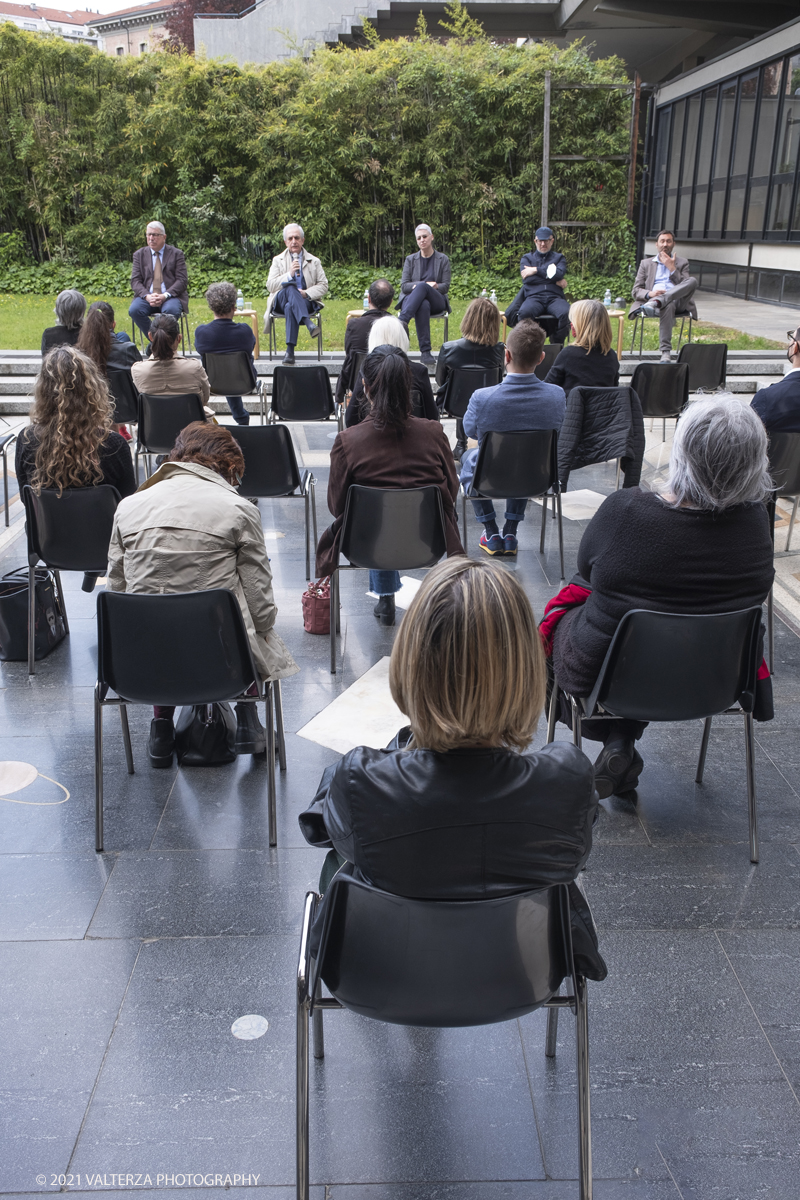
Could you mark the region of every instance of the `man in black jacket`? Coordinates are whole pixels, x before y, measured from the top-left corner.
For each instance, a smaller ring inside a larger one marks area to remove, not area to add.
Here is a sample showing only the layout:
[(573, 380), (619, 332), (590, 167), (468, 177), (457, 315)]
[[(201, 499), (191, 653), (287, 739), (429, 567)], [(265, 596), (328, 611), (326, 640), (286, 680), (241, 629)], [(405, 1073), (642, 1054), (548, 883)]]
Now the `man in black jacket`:
[(431, 352), (430, 317), (451, 311), (447, 295), (452, 277), (449, 257), (433, 249), (433, 234), (429, 225), (421, 224), (416, 227), (415, 234), (419, 251), (406, 257), (404, 264), (401, 282), (400, 320), (408, 327), (411, 320), (415, 320), (422, 364), (431, 365), (436, 361)]
[(752, 402), (752, 407), (761, 419), (768, 432), (800, 432), (800, 328), (788, 333), (789, 341), (787, 358), (791, 365), (791, 369), (782, 380), (757, 392)]
[(394, 296), (394, 289), (387, 279), (379, 278), (372, 283), (368, 290), (368, 299), (369, 307), (359, 316), (347, 321), (345, 333), (345, 357), (338, 379), (336, 391), (336, 403), (344, 403), (347, 391), (352, 391), (356, 384), (355, 371), (358, 359), (367, 352), (370, 331), (374, 322), (387, 314)]
[(564, 255), (553, 250), (554, 232), (546, 225), (537, 229), (535, 236), (536, 249), (523, 256), (520, 263), (520, 270), (523, 286), (506, 312), (507, 323), (511, 326), (526, 318), (536, 320), (546, 314), (554, 316), (558, 322), (555, 332), (550, 334), (550, 341), (563, 343), (569, 330), (569, 305), (563, 294), (567, 264)]

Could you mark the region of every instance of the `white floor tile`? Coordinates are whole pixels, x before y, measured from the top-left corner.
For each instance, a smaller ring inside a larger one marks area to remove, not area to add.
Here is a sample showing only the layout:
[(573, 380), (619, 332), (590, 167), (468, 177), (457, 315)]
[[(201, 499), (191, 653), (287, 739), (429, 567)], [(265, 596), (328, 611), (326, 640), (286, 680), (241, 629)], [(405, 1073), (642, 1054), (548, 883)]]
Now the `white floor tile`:
[(309, 722), (298, 731), (297, 735), (344, 754), (356, 746), (365, 745), (381, 749), (393, 738), (399, 728), (409, 722), (392, 700), (389, 688), (389, 657), (385, 656)]

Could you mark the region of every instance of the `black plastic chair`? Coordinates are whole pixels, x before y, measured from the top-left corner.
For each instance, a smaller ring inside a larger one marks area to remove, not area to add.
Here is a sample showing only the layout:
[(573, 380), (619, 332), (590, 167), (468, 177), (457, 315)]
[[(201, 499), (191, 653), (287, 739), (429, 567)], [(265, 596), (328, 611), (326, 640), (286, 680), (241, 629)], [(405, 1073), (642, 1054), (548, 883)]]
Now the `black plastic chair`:
[[(571, 706), (574, 744), (581, 748), (581, 720), (625, 718), (636, 721), (669, 722), (703, 719), (704, 725), (696, 781), (702, 783), (712, 717), (726, 713), (744, 716), (751, 863), (759, 862), (754, 757), (753, 713), (756, 691), (762, 608), (758, 607), (721, 614), (674, 614), (633, 609), (624, 615), (618, 626), (590, 697), (577, 697), (566, 694)], [(554, 740), (558, 686), (552, 689), (548, 726), (548, 742)]]
[(339, 572), (343, 570), (404, 570), (425, 569), (434, 566), (446, 553), (445, 519), (440, 489), (434, 485), (413, 489), (381, 489), (352, 484), (348, 490), (340, 538), (339, 553), (347, 558), (349, 565), (337, 564), (332, 573), (330, 584), (330, 672), (336, 674), (336, 635), (340, 630)]
[[(276, 320), (285, 321), (285, 314), (275, 312), (273, 307), (270, 312), (267, 324), (269, 361), (273, 361), (273, 354), (278, 354)], [(311, 302), (312, 306), (310, 315), (319, 327), (319, 333), (315, 340), (317, 348), (317, 359), (322, 360), (322, 342), (323, 338), (322, 323), (322, 310), (324, 306), (320, 301)]]
[(121, 498), (116, 488), (105, 484), (81, 489), (64, 489), (60, 496), (56, 490), (43, 489), (38, 495), (28, 484), (23, 487), (23, 500), (25, 508), (29, 574), (28, 655), (28, 670), (30, 675), (35, 674), (35, 568), (39, 561), (54, 572), (61, 614), (67, 635), (69, 629), (60, 574), (61, 570), (103, 575), (107, 570), (108, 553), (115, 512)]
[(250, 353), (242, 350), (228, 353), (217, 353), (211, 352), (201, 355), (202, 361), (213, 394), (230, 396), (257, 394), (259, 399), (259, 410), (262, 424), (265, 418), (265, 401), (266, 385), (264, 380), (259, 379), (253, 384), (251, 369), (253, 359)]
[[(305, 366), (278, 366), (274, 368), (270, 414), (270, 421), (309, 422), (327, 420), (336, 415), (336, 411), (329, 373), (327, 367), (318, 365)], [(339, 413), (339, 428), (342, 428), (343, 415)]]
[(448, 376), (448, 385), (444, 409), (452, 417), (461, 418), (465, 415), (472, 395), (477, 390), (498, 385), (502, 376), (502, 367), (485, 368), (473, 366), (472, 367), (454, 368)]
[[(334, 879), (326, 896), (318, 957), (313, 959), (309, 950), (311, 928), (321, 899), (314, 891), (306, 894), (297, 978), (297, 1198), (309, 1198), (309, 1021), (313, 1026), (313, 1057), (324, 1058), (323, 1012), (327, 1009), (347, 1009), (368, 1018), (398, 1025), (442, 1028), (478, 1026), (512, 1020), (543, 1007), (548, 1008), (545, 1054), (555, 1057), (558, 1009), (569, 1007), (576, 1019), (577, 1094), (579, 1143), (579, 1194), (582, 1200), (592, 1200), (592, 1177), (587, 988), (573, 960), (568, 893), (566, 884), (496, 899), (453, 902), (410, 899), (386, 893), (342, 874)], [(558, 995), (564, 979), (570, 982), (572, 995)], [(332, 995), (322, 996), (322, 982)]]
[(113, 368), (109, 367), (107, 371), (109, 386), (114, 402), (114, 411), (112, 419), (115, 424), (136, 425), (138, 421), (138, 405), (139, 393), (133, 381), (130, 369)]
[(140, 453), (146, 456), (146, 477), (150, 475), (149, 458), (151, 454), (169, 454), (173, 448), (176, 438), (183, 428), (196, 421), (206, 421), (205, 413), (201, 398), (198, 394), (159, 395), (140, 393), (138, 411), (138, 432), (134, 463), (135, 475), (138, 482), (138, 463)]
[[(276, 846), (275, 723), (276, 719), (280, 769), (286, 769), (280, 681), (262, 683), (253, 660), (241, 610), (234, 594), (225, 588), (187, 593), (159, 594), (99, 593), (97, 608), (98, 636), (98, 676), (94, 697), (95, 797), (96, 851), (103, 851), (103, 708), (119, 706), (128, 773), (135, 773), (127, 713), (127, 704), (179, 706), (231, 701), (253, 703), (264, 700), (266, 711), (269, 845)], [(258, 696), (244, 694), (254, 682), (258, 689)]]
[(696, 392), (702, 389), (712, 391), (724, 387), (727, 373), (727, 344), (697, 344), (687, 343), (681, 347), (678, 356), (678, 364), (685, 363), (689, 368), (689, 392)]
[[(565, 424), (580, 417), (580, 437), (571, 449), (562, 441), (559, 462), (559, 474), (562, 492), (567, 492), (571, 470), (616, 459), (615, 491), (621, 487), (622, 461), (626, 459), (626, 477), (633, 480), (632, 486), (639, 482), (645, 446), (644, 425), (640, 410), (634, 401), (635, 393), (631, 387), (616, 387), (604, 388), (581, 386), (571, 389), (567, 397)], [(620, 428), (620, 409), (615, 403), (609, 404), (609, 400), (618, 397), (621, 392), (627, 393), (630, 420), (625, 428)], [(602, 448), (607, 457), (597, 457), (586, 453), (586, 445)]]
[[(768, 505), (770, 520), (770, 529), (774, 547), (775, 531), (776, 499), (786, 497), (793, 498), (793, 506), (788, 528), (785, 552), (789, 552), (792, 533), (800, 499), (800, 432), (774, 432), (769, 434), (768, 454), (771, 474), (775, 487)], [(769, 593), (767, 606), (768, 624), (768, 658), (770, 672), (774, 674), (773, 668), (774, 652), (774, 604), (773, 587)]]
[(563, 344), (558, 342), (551, 342), (543, 346), (544, 358), (540, 364), (535, 368), (534, 373), (539, 380), (544, 380), (555, 362), (558, 356), (563, 348)]
[[(239, 444), (245, 459), (245, 471), (238, 489), (239, 494), (246, 497), (278, 497), (295, 496), (298, 491), (305, 504), (306, 578), (311, 579), (310, 545), (317, 546), (317, 523), (315, 493), (315, 478), (309, 470), (300, 471), (290, 433), (285, 425), (240, 426), (234, 424), (229, 430)], [(309, 537), (309, 506), (313, 521), (313, 544)]]
[(487, 433), (482, 439), (469, 492), (462, 487), (463, 545), (467, 551), (467, 498), (505, 499), (509, 497), (526, 498), (542, 497), (542, 518), (540, 542), (540, 553), (544, 553), (544, 549), (548, 501), (552, 496), (557, 512), (561, 579), (564, 579), (563, 527), (557, 453), (558, 435), (556, 430), (522, 430)]
[[(631, 354), (633, 354), (638, 328), (639, 336), (639, 346), (638, 357), (642, 358), (644, 325), (646, 320), (658, 320), (657, 316), (649, 317), (641, 313), (629, 318), (632, 322)], [(684, 334), (685, 322), (689, 321), (687, 342), (691, 343), (693, 320), (692, 313), (687, 310), (675, 313), (676, 321), (679, 317), (681, 322), (677, 345), (680, 350)]]
[(8, 527), (10, 522), (9, 513), (9, 500), (8, 477), (7, 456), (8, 452), (18, 436), (16, 431), (0, 436), (0, 454), (2, 455), (3, 469), (4, 504), (5, 522), (5, 526)]
[(658, 418), (662, 419), (662, 441), (666, 440), (666, 418), (673, 418), (677, 420), (688, 403), (689, 389), (689, 367), (686, 362), (666, 364), (640, 363), (635, 368), (629, 385), (639, 395), (643, 417)]

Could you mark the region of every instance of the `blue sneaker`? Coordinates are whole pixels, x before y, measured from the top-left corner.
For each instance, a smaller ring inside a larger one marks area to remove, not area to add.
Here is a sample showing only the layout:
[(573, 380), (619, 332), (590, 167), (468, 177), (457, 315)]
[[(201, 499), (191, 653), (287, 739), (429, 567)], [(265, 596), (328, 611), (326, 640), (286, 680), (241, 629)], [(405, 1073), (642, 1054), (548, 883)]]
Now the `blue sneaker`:
[(503, 537), (504, 547), (504, 554), (508, 556), (516, 556), (518, 548), (518, 540), (516, 536), (511, 534), (508, 534)]
[(501, 555), (505, 553), (503, 537), (499, 533), (487, 537), (485, 531), (481, 536), (479, 544), (481, 548), (491, 555)]

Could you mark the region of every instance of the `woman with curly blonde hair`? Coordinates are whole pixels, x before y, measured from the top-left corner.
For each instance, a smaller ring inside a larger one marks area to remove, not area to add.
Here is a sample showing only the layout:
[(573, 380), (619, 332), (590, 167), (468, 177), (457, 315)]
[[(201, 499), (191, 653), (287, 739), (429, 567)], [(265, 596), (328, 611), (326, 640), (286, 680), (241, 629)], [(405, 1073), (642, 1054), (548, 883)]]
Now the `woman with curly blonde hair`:
[(74, 346), (65, 345), (54, 348), (43, 360), (41, 370), (36, 380), (30, 425), (21, 430), (16, 447), (16, 471), (20, 492), (27, 483), (38, 493), (43, 489), (83, 488), (103, 484), (113, 485), (123, 498), (136, 491), (131, 455), (125, 439), (112, 429), (112, 404), (106, 380), (92, 361)]

